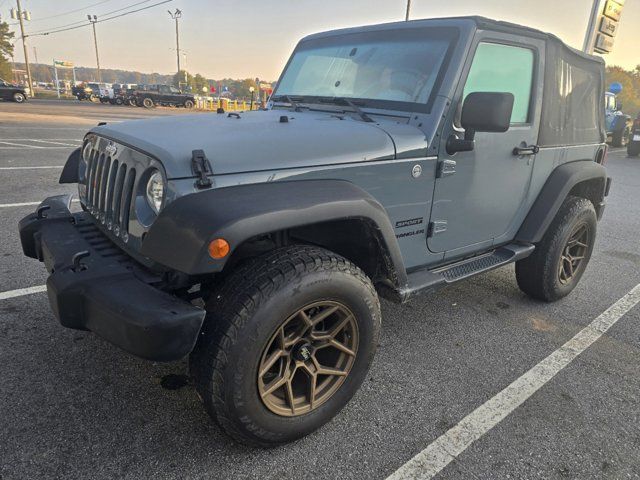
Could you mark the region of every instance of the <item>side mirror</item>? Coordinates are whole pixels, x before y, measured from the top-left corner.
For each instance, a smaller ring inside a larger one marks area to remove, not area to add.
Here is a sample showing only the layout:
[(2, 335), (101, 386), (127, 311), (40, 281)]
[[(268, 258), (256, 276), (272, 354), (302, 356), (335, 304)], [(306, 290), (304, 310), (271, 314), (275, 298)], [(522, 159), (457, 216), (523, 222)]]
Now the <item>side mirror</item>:
[(446, 149), (449, 154), (464, 151), (472, 151), (475, 146), (475, 132), (505, 132), (509, 130), (514, 101), (514, 96), (510, 93), (480, 92), (473, 92), (468, 95), (464, 101), (461, 118), (461, 125), (465, 130), (464, 139), (458, 139), (454, 134), (448, 138)]

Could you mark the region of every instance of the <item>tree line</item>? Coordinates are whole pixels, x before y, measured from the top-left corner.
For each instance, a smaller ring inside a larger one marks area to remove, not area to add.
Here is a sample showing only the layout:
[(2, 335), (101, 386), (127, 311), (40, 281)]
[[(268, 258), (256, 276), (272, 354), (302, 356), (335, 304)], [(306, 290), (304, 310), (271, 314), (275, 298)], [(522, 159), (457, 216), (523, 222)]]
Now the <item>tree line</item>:
[(614, 82), (619, 82), (623, 87), (622, 91), (618, 96), (619, 101), (622, 105), (622, 110), (626, 113), (635, 117), (640, 111), (640, 64), (632, 70), (627, 70), (618, 66), (610, 66), (606, 68), (606, 83), (607, 87)]

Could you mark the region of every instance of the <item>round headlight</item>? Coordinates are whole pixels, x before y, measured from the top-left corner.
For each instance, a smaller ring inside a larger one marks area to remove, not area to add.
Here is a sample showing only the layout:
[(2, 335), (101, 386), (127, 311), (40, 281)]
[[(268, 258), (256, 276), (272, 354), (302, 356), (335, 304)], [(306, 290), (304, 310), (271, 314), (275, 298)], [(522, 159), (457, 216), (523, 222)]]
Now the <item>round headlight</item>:
[(146, 188), (146, 195), (147, 201), (150, 206), (155, 212), (157, 214), (161, 210), (164, 194), (164, 183), (162, 175), (158, 170), (155, 170), (149, 178)]

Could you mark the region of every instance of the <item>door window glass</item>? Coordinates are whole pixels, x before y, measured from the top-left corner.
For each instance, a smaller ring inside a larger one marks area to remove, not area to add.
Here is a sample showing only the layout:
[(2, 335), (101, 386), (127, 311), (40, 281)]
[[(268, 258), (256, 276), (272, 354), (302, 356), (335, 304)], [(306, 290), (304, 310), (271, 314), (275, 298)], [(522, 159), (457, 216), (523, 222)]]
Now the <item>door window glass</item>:
[(526, 48), (490, 43), (479, 43), (464, 89), (463, 99), (472, 92), (506, 92), (514, 94), (514, 105), (511, 120), (511, 124), (527, 123), (529, 119), (529, 111), (533, 79), (534, 52)]

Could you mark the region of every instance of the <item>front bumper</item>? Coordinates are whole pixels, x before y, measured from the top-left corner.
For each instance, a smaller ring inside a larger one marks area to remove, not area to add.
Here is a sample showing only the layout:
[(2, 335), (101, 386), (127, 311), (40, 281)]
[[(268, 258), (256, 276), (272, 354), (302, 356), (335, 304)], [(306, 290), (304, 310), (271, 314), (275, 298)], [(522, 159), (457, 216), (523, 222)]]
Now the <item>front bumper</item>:
[(203, 310), (153, 286), (160, 281), (159, 277), (144, 269), (110, 241), (94, 224), (91, 216), (87, 212), (70, 213), (70, 195), (46, 198), (35, 212), (22, 219), (19, 224), (20, 237), (24, 254), (44, 262), (50, 275), (47, 281), (47, 291), (51, 308), (62, 325), (74, 329), (90, 330), (126, 351), (143, 358), (158, 361), (170, 361), (182, 358), (193, 349), (205, 315)]

